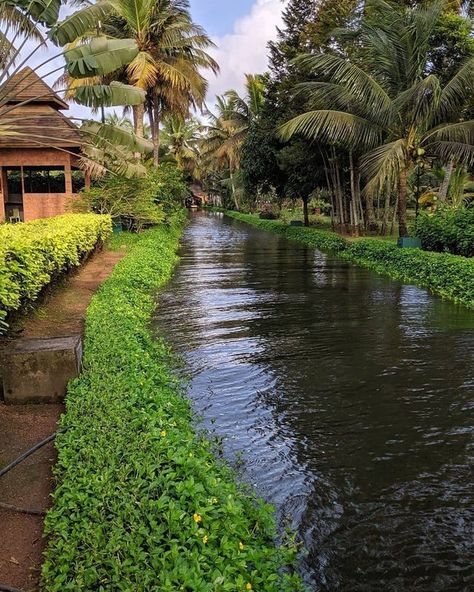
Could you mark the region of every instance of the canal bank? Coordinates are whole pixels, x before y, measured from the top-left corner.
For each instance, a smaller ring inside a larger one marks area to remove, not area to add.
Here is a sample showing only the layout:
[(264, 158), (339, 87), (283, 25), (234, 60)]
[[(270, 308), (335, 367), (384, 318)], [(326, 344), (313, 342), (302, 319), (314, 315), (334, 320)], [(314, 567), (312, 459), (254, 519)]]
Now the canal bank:
[(435, 294), (474, 309), (474, 259), (446, 253), (439, 253), (414, 249), (401, 249), (391, 242), (368, 238), (349, 241), (335, 232), (309, 228), (289, 226), (281, 221), (263, 220), (256, 215), (230, 211), (224, 211), (227, 216), (258, 227), (264, 230), (282, 235), (287, 238), (327, 252), (337, 253), (343, 259), (404, 282), (412, 283), (427, 288)]
[(61, 592), (65, 590), (128, 590), (138, 592), (187, 590), (293, 592), (301, 589), (300, 577), (292, 571), (296, 551), (293, 544), (277, 546), (273, 509), (237, 484), (234, 473), (217, 457), (218, 446), (194, 430), (192, 412), (181, 383), (174, 375), (176, 361), (162, 337), (153, 338), (148, 325), (159, 294), (173, 273), (183, 220), (179, 217), (138, 235), (127, 237), (128, 252), (90, 304), (87, 315), (84, 366), (82, 376), (70, 386), (61, 425), (70, 428), (57, 437), (58, 462), (55, 469), (57, 484), (54, 494), (54, 503), (46, 518), (46, 532), (49, 538), (43, 572), (42, 588), (47, 592)]
[(201, 426), (222, 439), (224, 454), (242, 470), (242, 479), (256, 487), (257, 493), (276, 505), (281, 522), (295, 528), (309, 552), (302, 565), (310, 591), (419, 592), (468, 591), (473, 572), (474, 552), (472, 533), (474, 499), (471, 485), (474, 375), (471, 363), (474, 349), (474, 316), (471, 311), (433, 296), (427, 290), (395, 281), (307, 246), (217, 214), (196, 214), (185, 233), (176, 274), (161, 296), (155, 316), (156, 327), (185, 362), (194, 409), (203, 419)]

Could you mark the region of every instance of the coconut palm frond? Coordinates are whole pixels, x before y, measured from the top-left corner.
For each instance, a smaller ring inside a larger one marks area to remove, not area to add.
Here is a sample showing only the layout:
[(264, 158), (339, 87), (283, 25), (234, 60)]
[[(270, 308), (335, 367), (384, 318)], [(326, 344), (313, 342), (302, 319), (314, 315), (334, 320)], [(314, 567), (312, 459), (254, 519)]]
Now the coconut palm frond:
[(371, 195), (375, 195), (379, 192), (383, 192), (397, 184), (400, 176), (400, 172), (408, 166), (408, 153), (405, 140), (400, 139), (393, 142), (380, 146), (369, 152), (361, 159), (361, 171), (364, 177), (367, 181), (364, 191)]
[(335, 84), (339, 84), (344, 86), (346, 90), (353, 98), (358, 103), (370, 104), (372, 108), (378, 115), (379, 121), (384, 121), (388, 124), (392, 118), (392, 100), (384, 88), (373, 77), (358, 66), (344, 59), (329, 54), (313, 55), (302, 55), (294, 61), (295, 63), (315, 74)]
[(311, 140), (318, 140), (323, 142), (341, 144), (350, 148), (372, 147), (380, 144), (383, 138), (383, 129), (375, 125), (366, 119), (343, 111), (319, 110), (306, 113), (296, 117), (279, 128), (279, 136), (286, 141), (298, 133)]
[(465, 106), (467, 101), (474, 93), (474, 56), (466, 61), (462, 67), (458, 71), (442, 90), (437, 107), (436, 118), (441, 121), (454, 115), (459, 114), (460, 110)]

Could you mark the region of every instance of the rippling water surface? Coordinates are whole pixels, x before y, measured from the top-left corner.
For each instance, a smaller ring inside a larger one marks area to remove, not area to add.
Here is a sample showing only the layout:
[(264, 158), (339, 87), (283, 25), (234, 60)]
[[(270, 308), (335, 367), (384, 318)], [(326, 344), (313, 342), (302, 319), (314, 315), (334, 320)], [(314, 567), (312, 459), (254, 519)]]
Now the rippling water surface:
[(158, 308), (155, 321), (176, 352), (183, 356), (191, 376), (190, 396), (204, 426), (225, 438), (224, 450), (230, 460), (243, 453), (242, 478), (254, 485), (259, 494), (276, 505), (282, 521), (290, 519), (309, 551), (301, 566), (311, 590), (363, 592), (458, 592), (474, 590), (474, 486), (473, 482), (474, 402), (474, 313), (432, 297), (426, 290), (392, 281), (299, 244), (217, 215), (196, 214), (183, 239), (181, 263)]

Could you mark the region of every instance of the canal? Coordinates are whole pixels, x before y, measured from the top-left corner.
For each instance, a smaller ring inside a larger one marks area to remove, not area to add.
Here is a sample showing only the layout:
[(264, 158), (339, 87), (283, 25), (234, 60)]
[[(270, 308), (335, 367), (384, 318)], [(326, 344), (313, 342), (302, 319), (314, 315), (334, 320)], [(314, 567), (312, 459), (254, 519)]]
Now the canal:
[(155, 322), (176, 353), (183, 357), (190, 380), (189, 394), (200, 420), (199, 426), (223, 437), (224, 454), (258, 493), (277, 507), (280, 523), (296, 529), (307, 550), (301, 566), (310, 590), (358, 592), (461, 592), (474, 589), (474, 487), (473, 483), (474, 437), (474, 313), (441, 300), (422, 289), (393, 281), (304, 246), (216, 214), (195, 214), (183, 237), (181, 263), (160, 301)]

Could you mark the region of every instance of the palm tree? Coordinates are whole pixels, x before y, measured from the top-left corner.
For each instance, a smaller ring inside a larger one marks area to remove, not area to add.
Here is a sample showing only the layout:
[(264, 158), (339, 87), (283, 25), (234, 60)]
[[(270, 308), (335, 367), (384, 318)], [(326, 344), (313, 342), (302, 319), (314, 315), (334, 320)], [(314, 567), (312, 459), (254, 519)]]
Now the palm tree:
[(198, 150), (198, 143), (200, 138), (199, 131), (200, 125), (195, 119), (191, 118), (185, 119), (179, 116), (170, 116), (165, 118), (162, 132), (163, 144), (167, 148), (167, 152), (174, 157), (179, 168), (186, 170), (192, 174), (196, 166), (199, 155)]
[(207, 169), (211, 171), (228, 171), (231, 193), (236, 209), (239, 210), (239, 203), (236, 189), (235, 174), (240, 165), (240, 157), (241, 147), (243, 139), (241, 135), (241, 128), (237, 126), (233, 104), (226, 96), (221, 96), (216, 98), (216, 108), (217, 114), (209, 113), (209, 124), (203, 128), (204, 135), (200, 145), (202, 159)]
[[(187, 115), (191, 107), (202, 108), (207, 90), (207, 83), (201, 72), (205, 70), (218, 71), (218, 65), (205, 50), (214, 45), (202, 29), (191, 20), (188, 0), (99, 0), (96, 4), (87, 6), (58, 25), (53, 32), (53, 39), (62, 46), (80, 39), (87, 39), (96, 34), (97, 21), (101, 22), (100, 33), (114, 39), (133, 38), (139, 50), (136, 56), (122, 72), (122, 80), (147, 91), (147, 106), (155, 148), (155, 162), (158, 162), (160, 122), (164, 114)], [(135, 133), (142, 135), (143, 131), (145, 105), (135, 105), (134, 110)]]
[(285, 124), (281, 129), (282, 138), (288, 139), (295, 134), (362, 152), (361, 171), (366, 181), (365, 192), (369, 196), (386, 191), (398, 191), (398, 216), (400, 236), (408, 235), (406, 214), (409, 175), (416, 165), (428, 157), (468, 165), (474, 162), (474, 121), (462, 121), (462, 112), (474, 89), (474, 57), (463, 64), (449, 82), (443, 86), (435, 74), (430, 73), (429, 54), (430, 38), (446, 6), (446, 2), (437, 2), (426, 7), (398, 9), (392, 4), (383, 0), (369, 0), (366, 9), (367, 13), (358, 35), (360, 64), (332, 55), (309, 55), (298, 58), (301, 65), (307, 67), (313, 78), (299, 87), (298, 91), (307, 93), (312, 110), (302, 114)]
[(229, 91), (217, 99), (217, 115), (209, 113), (210, 123), (205, 128), (205, 135), (201, 143), (202, 156), (210, 169), (220, 170), (224, 169), (229, 171), (229, 182), (235, 207), (239, 210), (239, 203), (235, 175), (240, 166), (240, 158), (242, 146), (247, 136), (250, 127), (261, 115), (264, 103), (265, 89), (265, 80), (263, 76), (246, 74), (246, 92), (243, 98), (234, 90)]

